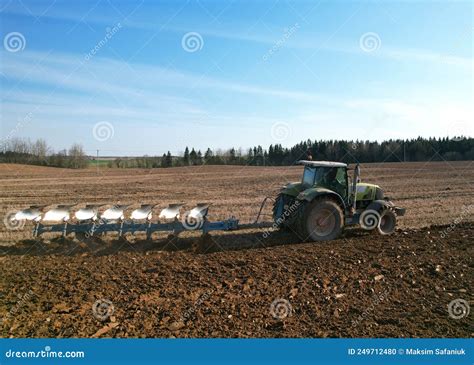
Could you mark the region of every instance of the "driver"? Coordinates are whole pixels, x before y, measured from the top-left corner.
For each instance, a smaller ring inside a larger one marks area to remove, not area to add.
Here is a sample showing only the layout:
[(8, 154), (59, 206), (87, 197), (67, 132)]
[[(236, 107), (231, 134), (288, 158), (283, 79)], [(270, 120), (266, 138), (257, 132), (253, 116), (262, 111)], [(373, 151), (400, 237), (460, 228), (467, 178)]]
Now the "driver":
[(336, 179), (337, 174), (338, 172), (338, 168), (336, 167), (330, 167), (332, 168), (328, 168), (328, 170), (325, 174), (322, 180), (324, 186), (329, 189), (336, 192), (342, 196), (344, 196), (344, 190), (345, 192), (344, 186), (340, 181)]
[(332, 167), (334, 168), (329, 168), (327, 172), (325, 174), (323, 180), (324, 184), (329, 185), (336, 183), (337, 168), (336, 168)]

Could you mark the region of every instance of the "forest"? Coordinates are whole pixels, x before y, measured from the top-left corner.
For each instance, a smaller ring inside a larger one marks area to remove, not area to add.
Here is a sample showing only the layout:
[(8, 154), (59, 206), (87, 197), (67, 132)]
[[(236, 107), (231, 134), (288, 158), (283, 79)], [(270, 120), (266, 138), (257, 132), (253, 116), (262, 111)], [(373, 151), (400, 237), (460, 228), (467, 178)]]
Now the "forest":
[[(273, 144), (265, 148), (259, 145), (245, 150), (235, 148), (214, 150), (207, 148), (204, 152), (194, 148), (185, 147), (184, 152), (173, 154), (169, 151), (161, 156), (121, 157), (109, 158), (104, 166), (112, 168), (160, 168), (186, 166), (209, 165), (285, 166), (294, 164), (299, 160), (305, 159), (339, 161), (349, 163), (432, 161), (474, 160), (474, 139), (465, 137), (453, 138), (419, 138), (414, 139), (382, 141), (312, 140), (303, 141), (291, 147), (284, 147), (280, 144)], [(32, 141), (21, 139), (11, 139), (3, 143), (0, 154), (0, 163), (15, 163), (70, 168), (85, 168), (95, 161), (95, 157), (87, 155), (81, 145), (77, 144), (72, 145), (69, 149), (56, 152), (43, 140)]]

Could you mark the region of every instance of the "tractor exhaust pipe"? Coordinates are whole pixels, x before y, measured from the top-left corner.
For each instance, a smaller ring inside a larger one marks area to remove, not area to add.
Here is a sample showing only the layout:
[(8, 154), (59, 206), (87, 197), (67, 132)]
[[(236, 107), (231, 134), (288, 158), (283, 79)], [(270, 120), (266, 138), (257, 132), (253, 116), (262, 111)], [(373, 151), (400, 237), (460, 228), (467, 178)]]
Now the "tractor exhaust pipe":
[(352, 211), (355, 212), (356, 208), (356, 201), (357, 187), (357, 183), (360, 182), (360, 168), (359, 164), (357, 164), (354, 170), (354, 173), (352, 187)]

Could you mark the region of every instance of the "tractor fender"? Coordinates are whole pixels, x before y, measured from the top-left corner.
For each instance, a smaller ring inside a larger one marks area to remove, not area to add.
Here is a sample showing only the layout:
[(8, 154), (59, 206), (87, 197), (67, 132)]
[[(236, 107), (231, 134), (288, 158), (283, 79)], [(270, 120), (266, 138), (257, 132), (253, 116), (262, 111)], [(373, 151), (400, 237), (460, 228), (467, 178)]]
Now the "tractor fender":
[(298, 182), (295, 182), (291, 183), (286, 184), (288, 185), (283, 186), (280, 192), (282, 194), (288, 195), (294, 197), (295, 197), (303, 190), (302, 183)]
[(393, 204), (390, 202), (386, 200), (374, 200), (373, 202), (369, 204), (365, 210), (373, 210), (378, 212), (379, 213), (380, 213), (385, 209), (392, 207), (393, 207)]
[(314, 187), (316, 188), (311, 188), (307, 189), (300, 193), (297, 197), (298, 200), (310, 202), (312, 201), (316, 198), (325, 195), (332, 197), (339, 203), (341, 207), (342, 207), (344, 211), (346, 207), (344, 200), (340, 195), (333, 191), (325, 188), (319, 187)]

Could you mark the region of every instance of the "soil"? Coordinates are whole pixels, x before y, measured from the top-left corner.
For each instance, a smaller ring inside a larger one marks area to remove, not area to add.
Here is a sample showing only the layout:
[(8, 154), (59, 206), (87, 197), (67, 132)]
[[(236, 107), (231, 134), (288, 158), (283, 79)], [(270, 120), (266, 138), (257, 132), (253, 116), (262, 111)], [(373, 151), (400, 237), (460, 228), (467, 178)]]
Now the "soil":
[[(32, 239), (30, 224), (12, 230), (2, 223), (0, 229), (0, 328), (2, 337), (473, 337), (472, 313), (467, 312), (473, 304), (474, 168), (472, 161), (451, 162), (366, 164), (362, 166), (362, 181), (380, 185), (397, 205), (407, 208), (407, 214), (399, 220), (397, 232), (389, 236), (381, 236), (358, 229), (348, 229), (340, 239), (323, 243), (302, 243), (290, 232), (268, 232), (257, 230), (215, 233), (203, 239), (196, 233), (186, 233), (178, 237), (154, 236), (152, 242), (139, 235), (119, 239), (112, 234), (91, 240), (71, 237), (63, 239), (50, 235), (38, 240)], [(188, 208), (199, 202), (211, 203), (209, 219), (214, 220), (236, 216), (244, 223), (254, 220), (264, 196), (275, 196), (282, 184), (300, 179), (301, 167), (212, 166), (145, 170), (96, 169), (72, 170), (1, 164), (0, 169), (0, 217), (33, 204), (102, 203), (109, 205), (119, 203), (126, 204), (157, 203), (156, 214), (170, 203), (185, 202)], [(270, 213), (271, 207), (265, 207), (264, 214)]]
[(459, 319), (450, 318), (448, 306), (451, 301), (462, 299), (473, 305), (473, 223), (453, 227), (449, 226), (401, 230), (390, 236), (379, 236), (356, 230), (347, 231), (341, 239), (324, 243), (298, 243), (290, 233), (275, 232), (263, 243), (259, 232), (244, 232), (233, 238), (249, 248), (236, 250), (226, 246), (230, 235), (214, 235), (208, 239), (210, 250), (205, 253), (194, 253), (192, 245), (195, 237), (166, 239), (156, 242), (138, 241), (80, 242), (75, 240), (43, 242), (27, 242), (17, 245), (2, 256), (2, 296), (0, 311), (4, 319), (2, 337), (472, 337), (474, 330), (469, 315)]

